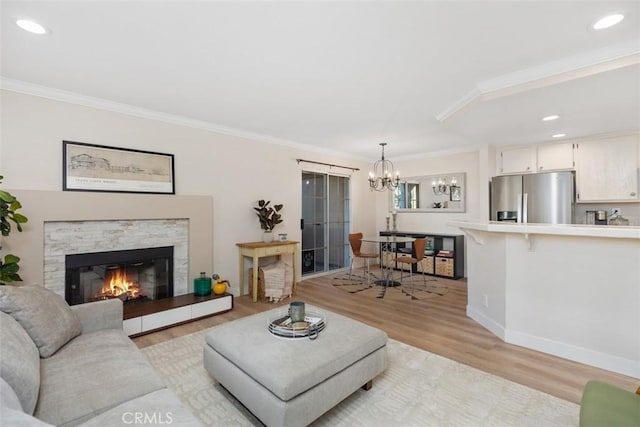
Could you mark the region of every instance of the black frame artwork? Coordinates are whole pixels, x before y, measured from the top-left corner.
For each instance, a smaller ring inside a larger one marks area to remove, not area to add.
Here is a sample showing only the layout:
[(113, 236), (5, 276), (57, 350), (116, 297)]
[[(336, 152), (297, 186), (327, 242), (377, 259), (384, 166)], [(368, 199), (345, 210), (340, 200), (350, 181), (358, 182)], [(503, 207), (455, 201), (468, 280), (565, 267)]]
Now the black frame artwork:
[(175, 194), (175, 182), (174, 155), (170, 154), (69, 141), (63, 141), (63, 191), (85, 191), (131, 193)]

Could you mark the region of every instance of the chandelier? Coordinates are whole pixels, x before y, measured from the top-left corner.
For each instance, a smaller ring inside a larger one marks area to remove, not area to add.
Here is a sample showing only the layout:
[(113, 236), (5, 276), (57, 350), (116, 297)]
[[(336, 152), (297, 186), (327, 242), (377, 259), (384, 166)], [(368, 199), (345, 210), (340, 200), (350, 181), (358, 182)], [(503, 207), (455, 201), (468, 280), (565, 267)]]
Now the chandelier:
[(457, 189), (457, 181), (455, 177), (451, 179), (451, 184), (447, 184), (445, 177), (444, 179), (440, 178), (437, 183), (435, 180), (432, 183), (433, 191), (435, 195), (448, 195), (453, 190)]
[(399, 172), (395, 172), (395, 178), (392, 178), (394, 174), (394, 167), (392, 162), (385, 159), (384, 152), (384, 147), (388, 144), (384, 143), (379, 143), (382, 147), (382, 158), (374, 163), (373, 170), (369, 172), (369, 182), (371, 191), (376, 190), (376, 191), (393, 190), (398, 187), (400, 179), (399, 176)]

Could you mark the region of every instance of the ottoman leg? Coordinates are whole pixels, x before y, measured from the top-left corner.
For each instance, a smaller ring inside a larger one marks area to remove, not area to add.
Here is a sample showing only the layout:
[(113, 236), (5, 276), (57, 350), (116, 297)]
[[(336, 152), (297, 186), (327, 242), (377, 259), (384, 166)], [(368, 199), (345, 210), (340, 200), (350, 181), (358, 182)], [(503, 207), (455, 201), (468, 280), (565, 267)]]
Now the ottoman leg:
[(366, 391), (370, 390), (372, 387), (372, 381), (374, 380), (370, 380), (365, 384), (361, 387), (361, 388)]

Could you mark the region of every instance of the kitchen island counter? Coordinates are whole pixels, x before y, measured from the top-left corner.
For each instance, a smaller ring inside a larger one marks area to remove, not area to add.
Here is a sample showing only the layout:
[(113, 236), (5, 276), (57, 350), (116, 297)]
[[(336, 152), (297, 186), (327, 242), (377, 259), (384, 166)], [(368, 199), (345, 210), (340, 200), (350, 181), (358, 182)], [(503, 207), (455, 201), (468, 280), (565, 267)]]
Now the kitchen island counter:
[(640, 227), (636, 226), (623, 226), (568, 224), (533, 224), (529, 223), (525, 224), (519, 223), (492, 221), (447, 221), (448, 225), (457, 227), (463, 230), (472, 230), (502, 233), (537, 234), (591, 237), (620, 238), (640, 239)]
[(467, 315), (505, 341), (511, 343), (634, 377), (640, 377), (640, 227), (575, 225), (525, 224), (478, 221), (451, 221), (447, 224), (459, 228), (466, 234), (468, 296)]

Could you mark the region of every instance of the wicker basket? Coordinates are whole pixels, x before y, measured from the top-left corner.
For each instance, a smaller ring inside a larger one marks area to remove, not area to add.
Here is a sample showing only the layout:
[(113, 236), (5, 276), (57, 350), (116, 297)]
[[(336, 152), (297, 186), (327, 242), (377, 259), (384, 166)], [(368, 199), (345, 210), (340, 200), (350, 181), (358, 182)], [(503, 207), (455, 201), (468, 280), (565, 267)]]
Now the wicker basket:
[(437, 275), (452, 277), (454, 276), (454, 259), (452, 258), (436, 257), (435, 266), (435, 270)]

